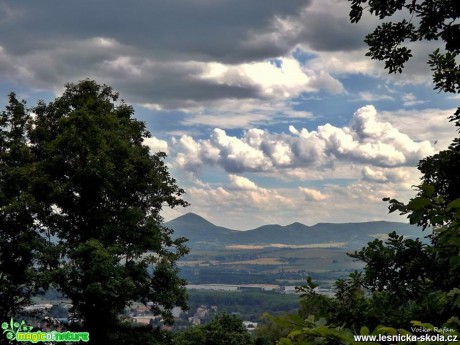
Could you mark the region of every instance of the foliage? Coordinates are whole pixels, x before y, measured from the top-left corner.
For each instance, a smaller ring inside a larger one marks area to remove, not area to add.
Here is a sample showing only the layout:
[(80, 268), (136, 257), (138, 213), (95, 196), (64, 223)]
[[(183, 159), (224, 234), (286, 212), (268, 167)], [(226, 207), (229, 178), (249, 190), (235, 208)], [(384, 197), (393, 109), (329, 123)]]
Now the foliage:
[[(185, 282), (177, 278), (175, 261), (187, 252), (182, 239), (171, 240), (171, 230), (162, 227), (160, 212), (164, 204), (173, 207), (187, 204), (179, 197), (183, 192), (170, 176), (163, 162), (164, 154), (160, 153), (152, 155), (142, 142), (149, 135), (143, 123), (132, 118), (133, 109), (122, 101), (117, 105), (118, 94), (114, 93), (110, 87), (97, 85), (94, 81), (86, 80), (76, 84), (68, 84), (62, 96), (48, 104), (41, 102), (33, 109), (36, 115), (30, 135), (32, 148), (37, 158), (37, 165), (43, 177), (42, 183), (35, 190), (37, 197), (43, 206), (38, 220), (59, 239), (58, 246), (60, 253), (59, 265), (54, 271), (53, 280), (64, 294), (71, 298), (75, 311), (82, 315), (87, 327), (100, 329), (115, 322), (118, 315), (131, 300), (153, 301), (154, 312), (161, 312), (170, 319), (169, 309), (177, 305), (185, 308)], [(146, 270), (153, 266), (154, 272), (151, 277)]]
[(172, 340), (169, 332), (157, 329), (153, 329), (149, 326), (143, 326), (127, 324), (119, 324), (109, 332), (108, 336), (105, 340), (105, 344), (128, 345), (135, 345), (139, 344), (152, 345), (168, 345), (172, 344)]
[(277, 319), (282, 318), (282, 319), (287, 318), (293, 314), (282, 314), (275, 317), (268, 313), (264, 313), (257, 327), (254, 331), (254, 337), (255, 345), (274, 345), (281, 338), (286, 337), (290, 333), (292, 329), (292, 325), (290, 324), (287, 325), (276, 321)]
[(38, 258), (43, 243), (34, 228), (33, 214), (36, 207), (35, 199), (31, 193), (29, 177), (33, 168), (31, 164), (33, 157), (31, 150), (27, 143), (27, 125), (30, 118), (24, 103), (17, 100), (16, 95), (12, 92), (9, 96), (9, 102), (5, 109), (0, 116), (0, 242), (1, 246), (0, 255), (0, 320), (7, 320), (19, 309), (30, 302), (30, 296), (34, 289), (38, 287), (37, 276), (34, 266)]
[[(276, 345), (298, 345), (321, 344), (380, 344), (378, 340), (378, 335), (395, 336), (393, 337), (412, 335), (428, 335), (435, 336), (439, 335), (446, 336), (456, 336), (458, 340), (459, 333), (450, 328), (438, 328), (428, 323), (423, 323), (419, 321), (412, 321), (411, 331), (401, 328), (397, 328), (379, 325), (371, 332), (369, 328), (364, 326), (357, 331), (342, 327), (329, 326), (324, 318), (317, 319), (312, 315), (304, 320), (300, 318), (295, 319), (291, 316), (288, 318), (279, 317), (274, 319), (274, 322), (280, 324), (290, 324), (291, 332), (285, 337), (280, 338)], [(425, 341), (424, 344), (451, 344), (451, 342), (445, 341)], [(375, 336), (367, 341), (361, 339), (357, 339), (361, 336)], [(407, 341), (401, 341), (395, 340), (390, 343), (401, 344), (407, 344)]]
[(444, 44), (443, 52), (438, 48), (430, 55), (429, 64), (433, 73), (433, 79), (436, 89), (447, 92), (456, 93), (460, 92), (460, 67), (456, 59), (460, 51), (460, 25), (458, 21), (460, 14), (460, 6), (457, 0), (425, 0), (421, 1), (403, 0), (386, 0), (382, 1), (364, 0), (349, 0), (351, 3), (350, 20), (355, 23), (361, 20), (365, 8), (380, 19), (401, 19), (397, 21), (384, 22), (366, 37), (365, 41), (369, 47), (369, 51), (366, 55), (374, 59), (385, 61), (385, 67), (391, 73), (402, 72), (405, 63), (412, 57), (412, 52), (405, 42), (428, 41), (442, 40)]
[[(418, 225), (425, 229), (430, 226), (434, 232), (428, 236), (429, 244), (418, 239), (407, 239), (392, 232), (387, 241), (375, 240), (359, 251), (354, 252), (351, 256), (365, 263), (364, 273), (352, 273), (348, 279), (336, 281), (336, 297), (321, 314), (325, 318), (318, 318), (312, 315), (307, 318), (277, 320), (282, 323), (290, 322), (292, 331), (287, 337), (280, 339), (279, 345), (306, 344), (354, 343), (353, 334), (369, 334), (369, 324), (375, 329), (372, 334), (409, 334), (406, 327), (420, 326), (433, 331), (434, 325), (413, 320), (430, 321), (439, 326), (444, 324), (452, 329), (459, 329), (458, 315), (460, 311), (459, 289), (460, 283), (460, 180), (458, 172), (460, 157), (460, 139), (456, 138), (447, 150), (421, 160), (418, 166), (423, 175), (422, 182), (417, 188), (417, 195), (406, 204), (394, 199), (387, 198), (390, 212), (398, 211), (409, 218), (409, 223)], [(381, 23), (365, 40), (369, 47), (367, 55), (374, 59), (385, 61), (385, 67), (391, 73), (402, 72), (404, 65), (412, 55), (407, 43), (422, 40), (441, 40), (445, 43), (444, 50), (437, 49), (430, 55), (429, 64), (433, 73), (434, 88), (445, 92), (460, 93), (460, 67), (457, 60), (460, 50), (460, 25), (457, 21), (460, 16), (460, 4), (457, 0), (429, 1), (386, 0), (382, 1), (351, 0), (350, 20), (357, 23), (361, 18), (365, 7), (371, 14), (383, 19), (402, 19), (396, 22)], [(450, 119), (460, 128), (460, 107)], [(316, 303), (316, 296), (308, 291), (303, 297)], [(403, 18), (408, 13), (409, 19)]]
[[(133, 118), (134, 109), (119, 99), (110, 87), (86, 79), (77, 84), (68, 84), (61, 96), (47, 104), (41, 100), (31, 111), (35, 114), (33, 118), (20, 102), (10, 95), (10, 104), (1, 120), (1, 216), (2, 254), (0, 282), (11, 280), (11, 295), (19, 296), (30, 277), (28, 272), (40, 268), (40, 277), (43, 283), (50, 283), (72, 300), (74, 316), (83, 318), (85, 328), (92, 333), (92, 341), (118, 323), (117, 317), (131, 301), (153, 302), (152, 309), (156, 314), (162, 314), (166, 323), (172, 320), (171, 309), (175, 306), (186, 308), (185, 280), (179, 279), (176, 261), (187, 252), (184, 238), (172, 239), (172, 230), (163, 227), (160, 212), (164, 206), (172, 207), (188, 205), (181, 197), (184, 192), (170, 175), (164, 161), (165, 153), (152, 154), (142, 141), (150, 135), (144, 123)], [(43, 241), (44, 237), (48, 238), (44, 257), (34, 258), (37, 240)], [(38, 281), (38, 276), (26, 285), (31, 286)], [(2, 256), (9, 253), (11, 264)]]
[(318, 285), (315, 284), (310, 276), (306, 279), (306, 284), (296, 287), (296, 291), (300, 293), (301, 298), (300, 303), (299, 315), (305, 318), (311, 315), (315, 315), (318, 317), (324, 317), (328, 315), (330, 310), (332, 306), (333, 300), (329, 297), (320, 294), (315, 291), (315, 289)]
[(237, 313), (245, 320), (257, 322), (262, 312), (259, 307), (263, 305), (263, 312), (267, 312), (273, 314), (278, 314), (283, 312), (294, 311), (298, 308), (299, 302), (297, 296), (290, 294), (282, 294), (278, 292), (266, 291), (217, 291), (195, 290), (188, 291), (189, 298), (188, 303), (190, 310), (195, 310), (202, 305), (218, 306), (219, 312), (228, 313)]
[(182, 332), (177, 333), (174, 338), (174, 345), (239, 345), (243, 344), (248, 345), (253, 345), (253, 340), (248, 332), (242, 323), (242, 321), (237, 315), (222, 314), (217, 316), (207, 324), (203, 326), (197, 326), (191, 327)]
[[(398, 307), (408, 311), (406, 317), (413, 317), (418, 313), (427, 320), (443, 323), (452, 315), (458, 314), (459, 306), (452, 297), (453, 291), (460, 286), (460, 178), (458, 172), (460, 157), (460, 139), (456, 138), (448, 149), (420, 161), (418, 167), (423, 175), (421, 184), (416, 187), (418, 193), (406, 204), (394, 199), (383, 199), (389, 202), (389, 211), (407, 215), (411, 224), (416, 224), (425, 229), (430, 226), (434, 232), (429, 236), (429, 244), (424, 244), (419, 240), (405, 239), (392, 233), (385, 245), (380, 241), (376, 240), (352, 256), (366, 263), (364, 285), (378, 296), (388, 295)], [(404, 65), (412, 55), (410, 49), (405, 44), (411, 41), (441, 41), (445, 44), (442, 51), (438, 48), (431, 54), (428, 62), (431, 68), (435, 89), (451, 93), (460, 93), (460, 69), (458, 57), (460, 50), (460, 3), (455, 0), (433, 1), (409, 1), (403, 0), (385, 1), (349, 0), (351, 4), (350, 18), (352, 22), (357, 22), (361, 19), (365, 6), (370, 13), (382, 19), (401, 19), (396, 22), (389, 22), (379, 25), (365, 40), (369, 47), (367, 55), (374, 59), (385, 61), (385, 68), (391, 72), (402, 72)], [(450, 118), (460, 130), (460, 107)], [(398, 323), (404, 322), (402, 315)], [(409, 19), (402, 18), (408, 14)]]

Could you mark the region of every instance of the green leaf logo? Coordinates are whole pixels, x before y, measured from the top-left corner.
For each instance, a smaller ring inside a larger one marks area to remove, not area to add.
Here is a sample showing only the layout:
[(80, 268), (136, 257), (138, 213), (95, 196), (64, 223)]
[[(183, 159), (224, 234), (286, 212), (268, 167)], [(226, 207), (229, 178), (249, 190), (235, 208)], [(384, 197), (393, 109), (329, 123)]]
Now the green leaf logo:
[(2, 324), (3, 334), (7, 333), (6, 334), (6, 338), (9, 340), (12, 340), (16, 338), (17, 333), (21, 331), (30, 331), (33, 327), (26, 324), (24, 320), (20, 321), (22, 323), (14, 322), (13, 318), (11, 318), (10, 323), (4, 322)]

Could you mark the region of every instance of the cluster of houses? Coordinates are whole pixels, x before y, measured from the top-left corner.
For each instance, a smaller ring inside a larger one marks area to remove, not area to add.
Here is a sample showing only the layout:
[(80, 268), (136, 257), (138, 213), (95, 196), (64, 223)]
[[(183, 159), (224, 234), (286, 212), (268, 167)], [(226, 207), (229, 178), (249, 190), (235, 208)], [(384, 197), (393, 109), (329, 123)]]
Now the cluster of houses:
[[(30, 325), (42, 328), (47, 328), (58, 329), (65, 323), (69, 322), (68, 311), (73, 305), (66, 303), (60, 303), (60, 305), (56, 305), (45, 303), (41, 304), (30, 305), (24, 308), (24, 314), (29, 316)], [(210, 290), (217, 291), (232, 291), (239, 292), (251, 290), (270, 291), (274, 291), (287, 294), (292, 293), (297, 293), (294, 286), (286, 286), (263, 284), (227, 285), (229, 284), (203, 284), (199, 285), (187, 285), (188, 289)], [(218, 307), (214, 305), (201, 305), (193, 311), (185, 312), (178, 306), (171, 311), (176, 320), (182, 320), (188, 324), (199, 325), (211, 319), (218, 311)], [(124, 316), (126, 320), (139, 324), (149, 324), (153, 327), (162, 326), (162, 321), (161, 317), (153, 315), (148, 304), (135, 303), (127, 309)], [(257, 328), (257, 323), (249, 321), (243, 321), (244, 326), (250, 332)], [(326, 295), (333, 296), (333, 291), (317, 287), (315, 292)], [(56, 310), (60, 311), (59, 315), (56, 314)]]

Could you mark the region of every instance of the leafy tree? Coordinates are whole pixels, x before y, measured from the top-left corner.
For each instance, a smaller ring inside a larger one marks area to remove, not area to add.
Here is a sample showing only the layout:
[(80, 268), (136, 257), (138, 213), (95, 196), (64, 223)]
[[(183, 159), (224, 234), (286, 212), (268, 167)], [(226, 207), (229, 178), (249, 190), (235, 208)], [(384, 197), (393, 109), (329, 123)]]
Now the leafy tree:
[(27, 124), (30, 118), (25, 107), (25, 103), (18, 101), (13, 92), (9, 96), (9, 102), (5, 109), (0, 116), (0, 246), (0, 320), (7, 320), (23, 306), (29, 303), (31, 294), (37, 286), (36, 281), (37, 276), (34, 267), (42, 242), (34, 228), (33, 214), (35, 207), (35, 200), (31, 193), (29, 177), (32, 169), (31, 163), (33, 158), (30, 148), (27, 144)]
[(40, 226), (58, 239), (55, 248), (58, 258), (49, 276), (59, 290), (72, 300), (74, 312), (84, 319), (84, 327), (91, 332), (92, 339), (96, 344), (112, 326), (117, 324), (117, 317), (132, 300), (153, 302), (152, 310), (158, 314), (162, 314), (167, 322), (172, 320), (171, 309), (176, 305), (186, 308), (185, 282), (177, 277), (176, 260), (187, 253), (183, 238), (172, 240), (172, 230), (163, 227), (160, 212), (164, 206), (174, 207), (188, 205), (180, 197), (184, 192), (170, 175), (164, 163), (165, 153), (152, 154), (142, 141), (149, 136), (144, 123), (133, 119), (134, 109), (122, 101), (118, 103), (118, 94), (106, 85), (99, 85), (90, 79), (74, 84), (67, 84), (63, 94), (48, 104), (41, 102), (32, 110), (36, 115), (30, 127), (30, 146), (35, 158), (36, 177), (34, 181), (33, 192), (40, 206), (36, 219)]
[(299, 315), (306, 318), (310, 315), (314, 315), (318, 317), (324, 317), (328, 316), (332, 307), (333, 302), (331, 298), (327, 296), (318, 293), (314, 290), (318, 285), (314, 283), (311, 277), (308, 277), (305, 284), (296, 288), (296, 291), (300, 293), (301, 298), (300, 303)]
[(252, 338), (244, 326), (241, 319), (237, 315), (222, 314), (216, 316), (207, 324), (203, 326), (194, 326), (176, 334), (174, 340), (174, 345), (242, 345), (240, 344), (250, 345), (254, 343)]
[[(396, 328), (422, 324), (413, 319), (431, 320), (436, 325), (446, 325), (452, 329), (459, 328), (460, 295), (460, 180), (458, 172), (460, 157), (460, 138), (456, 138), (447, 150), (421, 160), (418, 166), (423, 175), (422, 182), (417, 188), (417, 195), (406, 204), (394, 199), (383, 199), (390, 202), (389, 210), (408, 216), (410, 223), (419, 225), (424, 229), (429, 226), (433, 228), (433, 234), (429, 236), (429, 245), (417, 239), (406, 239), (391, 232), (387, 241), (375, 240), (350, 256), (365, 262), (364, 274), (352, 274), (349, 279), (336, 281), (336, 298), (329, 308), (325, 319), (318, 319), (312, 316), (301, 322), (292, 322), (292, 331), (287, 337), (280, 339), (279, 344), (336, 343), (354, 343), (352, 336), (360, 329), (360, 334), (370, 334), (366, 324), (376, 328), (373, 333), (408, 333), (403, 329)], [(381, 19), (401, 20), (380, 24), (365, 40), (369, 47), (368, 57), (386, 62), (385, 67), (391, 73), (402, 72), (404, 65), (412, 55), (408, 42), (442, 40), (444, 44), (443, 50), (437, 49), (430, 55), (428, 63), (431, 67), (435, 89), (452, 93), (460, 93), (460, 66), (458, 58), (460, 51), (460, 3), (456, 0), (431, 1), (387, 0), (380, 1), (350, 0), (351, 4), (350, 18), (352, 22), (359, 22), (365, 9)], [(460, 129), (460, 108), (450, 118)], [(383, 323), (389, 327), (375, 326)], [(434, 328), (427, 324), (425, 328)]]
[[(394, 199), (383, 199), (390, 202), (389, 210), (408, 216), (410, 223), (419, 225), (424, 229), (429, 226), (433, 228), (433, 234), (429, 236), (430, 244), (425, 246), (418, 240), (404, 239), (392, 233), (385, 246), (381, 241), (375, 241), (352, 256), (366, 262), (365, 275), (365, 283), (372, 291), (387, 292), (403, 306), (414, 301), (422, 316), (429, 318), (429, 314), (439, 322), (446, 321), (446, 316), (457, 314), (459, 305), (452, 298), (452, 293), (460, 284), (460, 198), (460, 178), (458, 173), (460, 158), (460, 138), (456, 138), (448, 149), (420, 161), (418, 168), (423, 175), (415, 197), (406, 204)], [(385, 67), (391, 73), (402, 72), (404, 65), (412, 55), (407, 42), (424, 41), (441, 41), (440, 47), (430, 54), (428, 63), (431, 68), (435, 90), (453, 93), (460, 93), (460, 66), (458, 57), (460, 53), (460, 4), (457, 0), (427, 1), (388, 0), (382, 1), (350, 0), (351, 4), (350, 18), (352, 22), (359, 22), (365, 9), (380, 19), (399, 19), (399, 21), (389, 21), (378, 26), (365, 40), (369, 47), (367, 55), (374, 59), (385, 61)], [(449, 118), (460, 129), (460, 108)], [(429, 302), (439, 300), (438, 306)]]
[[(451, 93), (460, 93), (460, 62), (458, 58), (460, 53), (460, 3), (456, 0), (425, 0), (421, 1), (405, 0), (384, 0), (380, 1), (366, 0), (348, 0), (351, 2), (350, 21), (356, 23), (360, 21), (365, 10), (381, 19), (401, 19), (397, 21), (389, 21), (377, 26), (375, 30), (366, 36), (365, 41), (370, 48), (366, 55), (374, 59), (385, 62), (385, 68), (391, 73), (402, 72), (405, 64), (413, 55), (407, 43), (418, 41), (442, 41), (439, 48), (429, 55), (428, 63), (432, 72), (434, 88), (440, 91)], [(424, 174), (423, 183), (435, 185), (435, 190), (448, 196), (451, 201), (460, 197), (460, 179), (457, 173), (459, 168), (460, 154), (460, 139), (456, 138), (449, 149), (420, 161), (419, 170)], [(456, 126), (460, 128), (460, 107), (450, 118), (450, 121), (455, 122)]]
[[(292, 331), (292, 325), (290, 324), (287, 325), (282, 323), (276, 322), (277, 318), (267, 313), (263, 313), (262, 319), (259, 323), (257, 328), (254, 331), (254, 341), (255, 345), (275, 345), (280, 338), (285, 337)], [(287, 317), (291, 314), (282, 314), (279, 318), (283, 317)]]
[(252, 339), (242, 323), (241, 319), (235, 315), (223, 314), (217, 316), (209, 323), (204, 327), (206, 332), (206, 341), (205, 345), (236, 345), (245, 344), (250, 345), (253, 343)]
[(196, 345), (201, 344), (201, 345), (206, 343), (206, 336), (204, 328), (201, 326), (193, 326), (189, 327), (183, 331), (176, 334), (175, 333), (174, 342), (175, 345)]
[(460, 93), (460, 67), (456, 59), (460, 51), (460, 25), (458, 21), (460, 14), (460, 5), (457, 0), (425, 0), (421, 1), (405, 0), (384, 0), (380, 1), (366, 0), (349, 0), (351, 4), (350, 19), (353, 23), (359, 22), (365, 9), (382, 20), (388, 18), (401, 20), (386, 22), (378, 26), (373, 32), (366, 36), (365, 42), (369, 45), (369, 51), (366, 55), (385, 62), (385, 67), (391, 73), (402, 72), (404, 65), (412, 56), (411, 49), (407, 46), (407, 42), (423, 41), (436, 41), (440, 40), (444, 42), (443, 52), (438, 48), (430, 55), (429, 64), (433, 73), (434, 88), (447, 92)]

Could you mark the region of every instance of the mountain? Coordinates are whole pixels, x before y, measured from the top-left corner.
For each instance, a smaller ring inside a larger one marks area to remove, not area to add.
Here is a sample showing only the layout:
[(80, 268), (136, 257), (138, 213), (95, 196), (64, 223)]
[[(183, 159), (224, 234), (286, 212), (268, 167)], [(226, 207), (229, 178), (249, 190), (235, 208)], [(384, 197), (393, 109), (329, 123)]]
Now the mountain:
[(356, 223), (319, 223), (311, 227), (297, 222), (286, 226), (276, 225), (265, 225), (251, 230), (243, 231), (233, 230), (215, 225), (198, 215), (189, 213), (165, 223), (165, 226), (174, 230), (174, 237), (185, 237), (189, 239), (187, 245), (191, 248), (216, 248), (231, 245), (269, 245), (273, 244), (294, 245), (322, 244), (343, 243), (345, 248), (358, 249), (376, 238), (383, 238), (387, 234), (395, 230), (398, 234), (414, 238), (424, 238), (429, 232), (422, 232), (420, 228), (404, 223), (380, 221)]
[(239, 233), (240, 231), (229, 229), (215, 225), (198, 215), (193, 213), (188, 213), (165, 223), (165, 226), (174, 230), (174, 237), (185, 237), (189, 240), (187, 244), (190, 247), (196, 247), (201, 245), (208, 246), (215, 246), (224, 245), (227, 243), (224, 239), (232, 233)]

